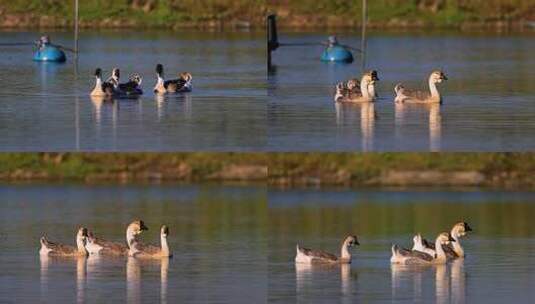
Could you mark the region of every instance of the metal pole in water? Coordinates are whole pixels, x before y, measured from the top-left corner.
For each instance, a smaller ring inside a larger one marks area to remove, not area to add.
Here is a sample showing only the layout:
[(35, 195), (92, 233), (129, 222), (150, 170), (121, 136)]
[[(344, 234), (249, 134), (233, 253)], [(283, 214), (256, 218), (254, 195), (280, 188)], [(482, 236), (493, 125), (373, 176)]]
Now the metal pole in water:
[(361, 47), (362, 71), (364, 71), (366, 67), (366, 43), (367, 45), (366, 34), (367, 14), (367, 0), (362, 0), (362, 18), (361, 31), (362, 29), (361, 36)]
[(272, 51), (276, 50), (279, 46), (277, 31), (276, 24), (276, 16), (274, 15), (269, 15), (267, 18), (267, 40), (268, 70), (271, 66), (271, 55)]
[(78, 45), (79, 25), (79, 0), (75, 0), (75, 4), (74, 8), (75, 12), (74, 21), (74, 40), (75, 44), (74, 46), (75, 54), (75, 58), (77, 58), (78, 50)]

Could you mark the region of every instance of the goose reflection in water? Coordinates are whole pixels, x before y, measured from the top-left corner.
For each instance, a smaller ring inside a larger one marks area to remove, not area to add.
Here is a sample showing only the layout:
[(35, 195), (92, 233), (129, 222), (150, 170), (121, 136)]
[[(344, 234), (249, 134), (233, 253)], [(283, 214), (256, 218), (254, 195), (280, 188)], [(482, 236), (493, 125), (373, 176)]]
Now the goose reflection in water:
[(53, 264), (62, 264), (61, 266), (68, 264), (69, 268), (75, 263), (76, 275), (76, 303), (85, 303), (85, 296), (87, 269), (87, 259), (85, 256), (67, 257), (51, 257), (43, 254), (40, 258), (40, 274), (41, 300), (44, 302), (49, 302), (52, 298), (49, 292), (49, 284), (51, 281), (51, 269), (53, 269)]
[(429, 151), (434, 152), (440, 151), (441, 147), (442, 123), (440, 108), (440, 104), (431, 104), (423, 106), (419, 106), (411, 105), (400, 103), (395, 103), (395, 135), (397, 139), (402, 139), (400, 131), (407, 122), (407, 116), (411, 110), (418, 111), (428, 111), (429, 144)]
[(192, 116), (192, 98), (190, 94), (171, 95), (155, 94), (155, 101), (157, 109), (157, 113), (158, 121), (159, 122), (163, 119), (169, 109), (168, 103), (173, 102), (180, 102), (179, 107), (180, 107), (185, 119), (190, 119)]
[[(391, 264), (392, 286), (392, 299), (395, 300), (405, 297), (412, 291), (413, 297), (412, 302), (423, 302), (423, 290), (430, 287), (431, 282), (435, 282), (435, 295), (436, 303), (465, 303), (465, 276), (463, 263), (463, 259), (454, 260), (451, 264), (420, 266), (422, 265), (405, 265)], [(434, 281), (432, 277), (434, 274)]]
[(349, 132), (353, 131), (354, 122), (360, 117), (361, 145), (362, 151), (366, 152), (374, 150), (374, 131), (375, 121), (378, 117), (375, 111), (375, 103), (371, 102), (367, 102), (369, 103), (353, 104), (335, 103), (336, 117), (337, 126), (343, 131), (344, 131), (345, 126), (350, 126)]
[(126, 265), (127, 293), (127, 303), (142, 303), (141, 294), (141, 282), (142, 266), (151, 266), (159, 264), (160, 268), (160, 303), (167, 303), (168, 280), (169, 258), (167, 257), (155, 260), (142, 260), (132, 257), (128, 257)]
[(351, 264), (319, 264), (295, 263), (296, 271), (296, 295), (306, 295), (307, 291), (312, 291), (317, 289), (318, 281), (323, 281), (329, 277), (333, 277), (336, 273), (340, 272), (340, 285), (341, 295), (348, 296), (352, 294), (352, 285), (353, 287), (351, 268)]

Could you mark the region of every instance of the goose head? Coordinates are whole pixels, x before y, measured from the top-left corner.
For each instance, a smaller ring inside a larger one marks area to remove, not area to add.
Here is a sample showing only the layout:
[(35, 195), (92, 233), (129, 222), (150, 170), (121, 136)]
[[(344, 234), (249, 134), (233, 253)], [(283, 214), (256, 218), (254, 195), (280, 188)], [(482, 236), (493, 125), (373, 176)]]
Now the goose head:
[(147, 228), (142, 220), (136, 220), (134, 221), (128, 225), (127, 230), (127, 234), (128, 232), (133, 235), (138, 235), (145, 231), (149, 229)]
[(464, 221), (456, 223), (452, 229), (452, 235), (455, 234), (458, 236), (464, 236), (468, 233), (466, 232), (472, 231), (472, 228), (465, 222)]
[(141, 85), (142, 81), (142, 77), (138, 74), (136, 74), (132, 75), (129, 79), (129, 81), (131, 81), (137, 84), (138, 86)]
[(161, 64), (157, 64), (156, 67), (156, 72), (159, 77), (163, 77), (164, 70), (163, 69), (163, 65)]
[(101, 68), (97, 68), (95, 71), (95, 74), (94, 74), (97, 79), (101, 79), (102, 77), (102, 72)]
[(351, 235), (347, 237), (346, 238), (344, 241), (344, 245), (348, 247), (349, 248), (360, 245), (360, 243), (358, 241), (357, 236), (353, 235)]
[(444, 80), (448, 80), (448, 79), (444, 73), (440, 70), (436, 70), (432, 72), (430, 76), (430, 82), (435, 83), (440, 83)]
[(160, 235), (161, 233), (161, 237), (166, 238), (169, 234), (169, 229), (166, 225), (162, 225)]
[(372, 80), (372, 82), (379, 81), (380, 79), (378, 77), (378, 72), (375, 70), (371, 70), (368, 72)]
[(120, 78), (120, 69), (118, 68), (113, 68), (112, 72), (112, 76), (111, 77), (114, 81), (118, 83)]
[(440, 242), (441, 245), (446, 245), (450, 243), (451, 242), (455, 242), (455, 241), (451, 235), (447, 232), (444, 232), (440, 234), (439, 235), (437, 238), (437, 242)]
[(192, 75), (188, 72), (184, 72), (179, 74), (179, 78), (187, 82), (190, 82), (192, 79)]

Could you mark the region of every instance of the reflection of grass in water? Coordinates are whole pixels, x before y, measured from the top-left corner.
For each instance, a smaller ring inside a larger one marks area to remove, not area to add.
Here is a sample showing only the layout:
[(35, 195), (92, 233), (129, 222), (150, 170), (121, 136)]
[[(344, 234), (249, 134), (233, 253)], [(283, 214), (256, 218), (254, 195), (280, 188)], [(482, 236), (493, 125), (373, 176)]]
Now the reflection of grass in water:
[(270, 208), (270, 232), (277, 235), (307, 235), (312, 236), (331, 235), (338, 235), (342, 238), (349, 233), (366, 236), (386, 236), (411, 234), (417, 232), (424, 233), (426, 238), (432, 238), (442, 231), (449, 231), (454, 223), (463, 219), (469, 223), (477, 236), (490, 237), (499, 236), (522, 237), (531, 237), (535, 235), (535, 226), (531, 224), (532, 216), (535, 212), (535, 204), (530, 203), (508, 202), (465, 203), (461, 202), (427, 203), (415, 203), (409, 202), (397, 204), (385, 202), (376, 202), (356, 203), (350, 206), (329, 206), (328, 202), (320, 206), (316, 205), (312, 206), (301, 205), (295, 208)]
[(506, 175), (512, 172), (516, 175), (506, 176), (506, 179), (513, 181), (517, 178), (530, 177), (535, 170), (535, 154), (525, 153), (270, 153), (101, 153), (41, 154), (35, 153), (0, 153), (0, 171), (3, 177), (9, 179), (20, 171), (37, 177), (41, 175), (50, 178), (84, 179), (89, 176), (96, 175), (113, 178), (118, 174), (126, 172), (132, 174), (151, 172), (167, 172), (169, 176), (181, 171), (181, 166), (186, 166), (189, 173), (182, 179), (191, 180), (200, 180), (213, 178), (213, 174), (231, 166), (258, 166), (269, 167), (269, 179), (311, 177), (320, 178), (326, 182), (331, 182), (334, 176), (342, 172), (350, 175), (351, 181), (357, 183), (366, 181), (388, 171), (423, 171), (428, 170), (445, 172), (464, 171), (477, 171), (489, 177)]
[(355, 181), (364, 181), (381, 173), (389, 170), (412, 171), (426, 170), (449, 171), (477, 171), (487, 174), (514, 171), (520, 173), (531, 174), (535, 169), (535, 155), (528, 153), (365, 153), (361, 154), (349, 153), (285, 153), (285, 154), (272, 154), (269, 169), (270, 178), (308, 176), (318, 176), (336, 173), (340, 170), (347, 170)]

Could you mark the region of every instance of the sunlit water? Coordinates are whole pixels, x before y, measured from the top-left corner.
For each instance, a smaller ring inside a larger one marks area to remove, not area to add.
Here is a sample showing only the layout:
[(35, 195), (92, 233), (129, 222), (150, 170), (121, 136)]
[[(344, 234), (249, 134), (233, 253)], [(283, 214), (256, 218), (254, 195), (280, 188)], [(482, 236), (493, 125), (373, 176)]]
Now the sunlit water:
[[(79, 61), (76, 68), (72, 54), (67, 52), (68, 59), (65, 64), (32, 62), (32, 46), (0, 47), (0, 150), (19, 151), (81, 150), (90, 151), (167, 151), (208, 150), (229, 151), (260, 150), (266, 145), (266, 85), (265, 46), (262, 33), (246, 32), (223, 33), (197, 32), (97, 32), (81, 32)], [(107, 79), (113, 67), (121, 68), (121, 77), (124, 82), (130, 74), (139, 73), (143, 78), (142, 86), (145, 93), (141, 98), (132, 100), (117, 100), (112, 103), (90, 98), (89, 93), (94, 85), (94, 69), (101, 66)], [(193, 92), (185, 94), (159, 98), (152, 93), (156, 80), (155, 67), (156, 63), (163, 63), (167, 78), (175, 78), (179, 72), (188, 71), (193, 75)], [(0, 43), (31, 42), (39, 37), (39, 32), (4, 32), (0, 37)], [(72, 33), (51, 32), (52, 42), (72, 47)]]
[[(268, 191), (269, 207), (269, 301), (276, 303), (498, 303), (531, 303), (535, 295), (535, 226), (531, 217), (535, 212), (535, 193), (468, 190), (451, 191), (397, 190), (383, 191), (377, 190), (346, 191), (342, 190), (273, 190)], [(390, 266), (390, 248), (393, 243), (410, 247), (413, 233), (419, 232), (430, 238), (450, 229), (452, 224), (463, 219), (469, 222), (474, 231), (461, 241), (467, 255), (466, 259), (440, 266), (416, 267)], [(306, 247), (326, 250), (339, 255), (341, 241), (349, 234), (357, 234), (361, 245), (353, 250), (353, 264), (341, 267), (294, 265), (296, 243)]]
[[(535, 57), (533, 53), (535, 42), (533, 34), (503, 34), (417, 33), (373, 33), (369, 35), (366, 68), (378, 70), (380, 80), (377, 84), (378, 101), (368, 105), (335, 105), (333, 101), (334, 87), (337, 82), (360, 76), (362, 72), (361, 57), (356, 53), (354, 64), (329, 64), (318, 61), (323, 47), (281, 47), (273, 53), (274, 70), (268, 75), (268, 149), (280, 151), (346, 151), (522, 151), (535, 149)], [(429, 74), (433, 69), (443, 69), (450, 80), (441, 83), (439, 89), (444, 98), (443, 106), (394, 105), (393, 86), (401, 81), (408, 87), (428, 90), (427, 81)], [(295, 33), (281, 35), (279, 40), (284, 43), (301, 42), (310, 43), (325, 40), (329, 33)], [(360, 33), (339, 34), (340, 42), (360, 47)]]
[[(267, 292), (266, 244), (265, 233), (267, 228), (265, 187), (175, 186), (131, 186), (22, 185), (0, 187), (0, 303), (104, 303), (211, 303), (224, 301), (228, 303), (265, 303)], [(142, 218), (150, 229), (143, 234), (143, 241), (158, 244), (160, 225), (166, 223), (170, 229), (169, 242), (175, 257), (168, 259), (147, 261), (131, 258), (56, 258), (40, 259), (38, 252), (40, 235), (46, 234), (49, 239), (73, 245), (75, 231), (79, 225), (84, 225), (99, 235), (110, 240), (120, 241), (124, 239), (126, 225), (134, 218)]]

